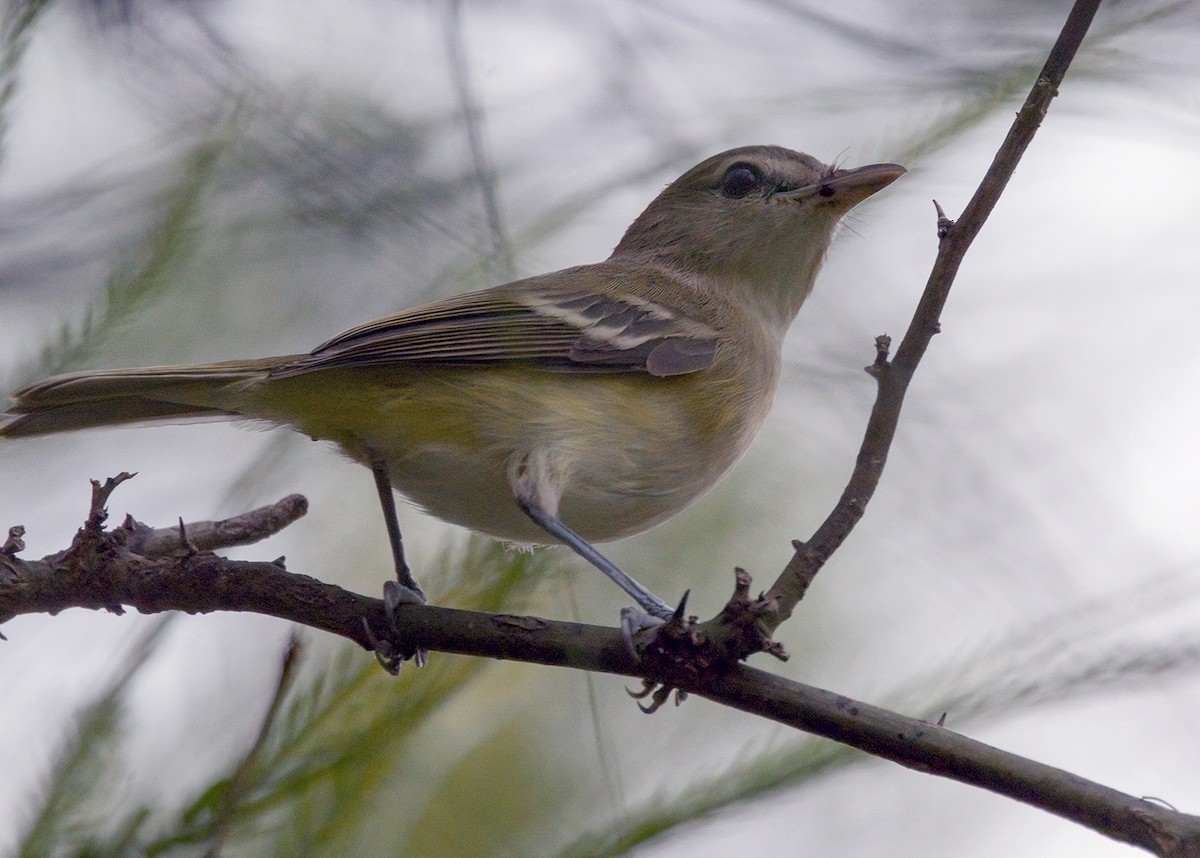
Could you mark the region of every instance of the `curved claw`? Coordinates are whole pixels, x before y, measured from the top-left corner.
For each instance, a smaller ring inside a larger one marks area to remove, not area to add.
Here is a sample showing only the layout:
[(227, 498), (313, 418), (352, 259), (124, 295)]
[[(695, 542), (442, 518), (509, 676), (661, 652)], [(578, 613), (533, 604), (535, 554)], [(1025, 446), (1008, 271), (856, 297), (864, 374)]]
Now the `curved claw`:
[(639, 701), (651, 696), (652, 701), (649, 705), (637, 704), (639, 708), (646, 714), (654, 714), (667, 702), (673, 691), (675, 695), (675, 703), (678, 707), (688, 696), (688, 692), (665, 685), (661, 685), (649, 679), (643, 679), (643, 689), (639, 693), (626, 688), (626, 694)]
[(399, 674), (403, 658), (395, 653), (390, 643), (377, 637), (365, 616), (361, 618), (368, 641), (371, 645), (377, 661), (384, 670), (394, 676)]

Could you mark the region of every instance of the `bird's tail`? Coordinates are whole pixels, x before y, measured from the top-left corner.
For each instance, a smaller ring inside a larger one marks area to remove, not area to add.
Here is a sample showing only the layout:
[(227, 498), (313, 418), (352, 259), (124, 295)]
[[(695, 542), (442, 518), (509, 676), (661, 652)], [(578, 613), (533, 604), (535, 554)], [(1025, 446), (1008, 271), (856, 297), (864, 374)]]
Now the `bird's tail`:
[(109, 425), (236, 416), (237, 412), (229, 410), (228, 403), (237, 399), (233, 393), (239, 385), (264, 379), (272, 368), (288, 362), (291, 358), (269, 358), (260, 360), (193, 365), (81, 372), (56, 376), (34, 383), (14, 392), (8, 412), (0, 417), (0, 437), (18, 438)]

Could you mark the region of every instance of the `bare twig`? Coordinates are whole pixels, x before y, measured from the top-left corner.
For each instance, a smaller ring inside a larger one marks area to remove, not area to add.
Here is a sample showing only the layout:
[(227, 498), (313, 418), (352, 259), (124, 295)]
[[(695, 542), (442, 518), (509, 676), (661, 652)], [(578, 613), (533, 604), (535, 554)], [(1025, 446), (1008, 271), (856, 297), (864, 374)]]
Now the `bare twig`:
[[(304, 515), (308, 507), (307, 499), (298, 493), (285, 497), (277, 502), (225, 520), (192, 522), (185, 526), (189, 544), (198, 550), (209, 551), (256, 543), (280, 531)], [(127, 517), (122, 526), (129, 531), (127, 547), (134, 553), (150, 557), (178, 551), (182, 547), (179, 527), (155, 529)]]
[(759, 620), (767, 636), (789, 617), (818, 571), (846, 538), (861, 517), (878, 484), (897, 427), (906, 390), (931, 339), (939, 330), (939, 318), (962, 259), (995, 205), (1043, 119), (1092, 21), (1101, 0), (1077, 0), (1044, 66), (977, 191), (957, 222), (948, 221), (938, 206), (939, 253), (909, 327), (890, 362), (886, 357), (887, 343), (877, 343), (877, 358), (868, 370), (878, 382), (877, 396), (851, 478), (834, 509), (808, 541), (796, 543), (793, 558), (763, 598), (773, 604), (773, 612)]

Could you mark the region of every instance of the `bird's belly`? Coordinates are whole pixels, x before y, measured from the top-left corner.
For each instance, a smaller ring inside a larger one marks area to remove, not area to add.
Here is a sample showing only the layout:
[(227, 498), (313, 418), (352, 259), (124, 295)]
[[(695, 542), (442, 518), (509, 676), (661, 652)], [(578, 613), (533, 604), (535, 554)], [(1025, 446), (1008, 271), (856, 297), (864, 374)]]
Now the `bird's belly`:
[(507, 540), (532, 543), (551, 541), (515, 502), (510, 477), (514, 460), (533, 455), (544, 465), (551, 489), (541, 498), (544, 508), (589, 541), (608, 541), (641, 532), (673, 516), (714, 485), (741, 454), (760, 424), (770, 400), (769, 388), (748, 407), (733, 408), (722, 402), (722, 389), (713, 383), (698, 391), (693, 376), (659, 379), (639, 374), (581, 375), (547, 373), (525, 381), (500, 370), (416, 371), (395, 376), (348, 374), (344, 385), (325, 384), (307, 394), (305, 375), (294, 380), (289, 398), (320, 395), (321, 419), (299, 422), (298, 428), (314, 437), (336, 441), (356, 460), (382, 463), (397, 491), (438, 518)]
[[(726, 469), (700, 469), (698, 458), (686, 456), (674, 464), (632, 456), (629, 450), (603, 445), (588, 450), (563, 452), (564, 478), (556, 516), (586, 539), (595, 543), (613, 540), (645, 531), (678, 513), (714, 484)], [(509, 450), (507, 455), (494, 451), (430, 444), (400, 459), (384, 461), (393, 485), (409, 499), (437, 518), (506, 540), (524, 543), (546, 543), (552, 539), (526, 516), (514, 498), (508, 475), (509, 459), (518, 452)]]

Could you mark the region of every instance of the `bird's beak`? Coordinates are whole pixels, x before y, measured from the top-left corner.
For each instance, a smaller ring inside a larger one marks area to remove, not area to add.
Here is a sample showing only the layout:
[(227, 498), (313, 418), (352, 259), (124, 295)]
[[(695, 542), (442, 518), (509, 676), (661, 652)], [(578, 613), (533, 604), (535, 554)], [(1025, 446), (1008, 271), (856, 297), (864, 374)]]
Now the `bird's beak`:
[(814, 198), (824, 198), (841, 208), (848, 209), (892, 183), (907, 171), (898, 164), (885, 163), (834, 171), (819, 182), (775, 195), (779, 199), (800, 200)]

